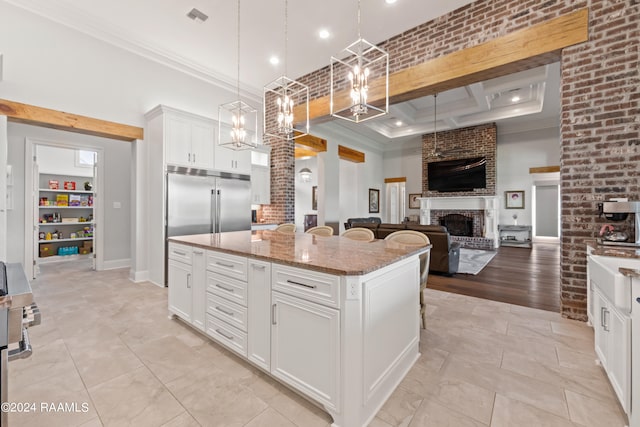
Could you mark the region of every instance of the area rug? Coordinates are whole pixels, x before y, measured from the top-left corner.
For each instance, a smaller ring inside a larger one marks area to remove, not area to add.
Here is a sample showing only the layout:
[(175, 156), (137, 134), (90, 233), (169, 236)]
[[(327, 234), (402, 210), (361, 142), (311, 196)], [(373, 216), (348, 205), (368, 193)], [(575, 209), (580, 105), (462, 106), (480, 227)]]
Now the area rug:
[(460, 257), (458, 273), (476, 275), (493, 259), (497, 252), (495, 251), (480, 250), (474, 249), (460, 248)]

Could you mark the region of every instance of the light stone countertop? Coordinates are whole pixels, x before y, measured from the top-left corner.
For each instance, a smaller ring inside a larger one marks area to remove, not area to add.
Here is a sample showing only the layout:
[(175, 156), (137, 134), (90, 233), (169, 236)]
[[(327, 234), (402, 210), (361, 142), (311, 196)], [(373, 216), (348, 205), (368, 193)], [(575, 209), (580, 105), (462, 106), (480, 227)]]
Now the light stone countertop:
[(375, 240), (371, 242), (358, 241), (338, 236), (318, 236), (301, 232), (291, 233), (283, 233), (271, 230), (248, 230), (231, 232), (170, 237), (169, 241), (241, 256), (245, 256), (337, 275), (353, 276), (366, 274), (413, 255), (423, 253), (431, 249), (431, 245), (421, 246), (406, 245), (384, 240)]
[(593, 247), (592, 255), (604, 256), (626, 258), (635, 258), (640, 259), (640, 248), (626, 246), (604, 245), (599, 244), (597, 240), (587, 240), (586, 242), (587, 246)]

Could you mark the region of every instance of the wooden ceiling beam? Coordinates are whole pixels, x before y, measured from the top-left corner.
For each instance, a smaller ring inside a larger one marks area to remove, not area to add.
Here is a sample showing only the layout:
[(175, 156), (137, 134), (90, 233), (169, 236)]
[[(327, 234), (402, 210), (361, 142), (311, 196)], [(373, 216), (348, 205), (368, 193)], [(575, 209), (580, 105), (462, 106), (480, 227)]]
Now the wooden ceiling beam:
[(338, 145), (338, 157), (343, 160), (350, 161), (356, 163), (365, 163), (365, 153), (359, 151), (351, 148), (340, 145)]
[[(478, 45), (430, 60), (394, 73), (389, 76), (389, 104), (402, 102), (525, 70), (554, 62), (559, 60), (562, 49), (588, 40), (588, 8), (580, 10), (519, 30)], [(309, 102), (309, 116), (311, 120), (330, 115), (330, 94)], [(384, 79), (370, 80), (369, 99), (372, 104), (380, 107), (384, 99)], [(349, 92), (345, 92), (337, 101), (334, 97), (337, 106), (344, 104)], [(298, 110), (303, 107), (299, 105), (293, 115), (299, 117), (306, 116), (306, 111)]]
[(295, 147), (294, 150), (294, 155), (296, 159), (313, 157), (317, 156), (318, 152), (299, 147)]
[(406, 177), (397, 177), (393, 178), (386, 178), (384, 179), (384, 183), (389, 183), (402, 182), (406, 182)]
[(547, 173), (560, 172), (560, 167), (561, 166), (557, 165), (555, 166), (535, 167), (529, 168), (529, 172), (530, 174), (539, 173)]
[(297, 147), (318, 153), (327, 151), (327, 140), (310, 134), (308, 134), (294, 140), (296, 149)]
[(35, 106), (2, 99), (0, 99), (0, 114), (7, 116), (10, 122), (22, 123), (61, 130), (108, 138), (125, 141), (133, 141), (144, 138), (144, 132), (142, 128), (93, 118)]

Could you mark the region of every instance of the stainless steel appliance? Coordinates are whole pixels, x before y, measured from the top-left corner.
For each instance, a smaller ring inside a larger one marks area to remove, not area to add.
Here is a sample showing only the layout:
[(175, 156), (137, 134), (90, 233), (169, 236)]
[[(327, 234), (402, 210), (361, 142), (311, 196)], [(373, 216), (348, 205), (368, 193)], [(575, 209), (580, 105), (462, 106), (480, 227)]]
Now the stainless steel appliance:
[(166, 233), (167, 237), (196, 234), (246, 230), (251, 230), (251, 189), (250, 176), (198, 169), (173, 167), (167, 170), (167, 206)]
[(635, 242), (622, 242), (618, 241), (612, 242), (603, 241), (602, 244), (607, 244), (628, 246), (632, 246), (636, 247), (640, 246), (640, 202), (636, 201), (606, 201), (608, 202), (599, 203), (598, 208), (600, 215), (611, 221), (623, 221), (627, 219), (629, 213), (633, 213), (635, 216)]
[[(251, 230), (251, 187), (250, 176), (207, 170), (170, 166), (167, 170), (166, 231), (165, 237), (247, 230)], [(165, 260), (165, 286), (167, 278), (167, 264)], [(165, 245), (165, 254), (168, 249)]]
[[(33, 299), (33, 294), (25, 273), (20, 264), (6, 264), (0, 261), (0, 402), (10, 402), (8, 394), (8, 361), (16, 359), (30, 357), (32, 349), (29, 339), (27, 328), (40, 324), (40, 313)], [(8, 427), (8, 412), (4, 409), (0, 414), (0, 427)]]

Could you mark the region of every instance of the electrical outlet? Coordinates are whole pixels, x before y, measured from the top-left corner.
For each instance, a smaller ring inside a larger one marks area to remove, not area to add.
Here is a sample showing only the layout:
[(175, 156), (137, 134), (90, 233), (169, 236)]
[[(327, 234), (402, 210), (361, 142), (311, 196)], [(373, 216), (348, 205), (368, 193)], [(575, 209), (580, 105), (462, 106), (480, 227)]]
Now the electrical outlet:
[(347, 293), (346, 297), (347, 299), (356, 300), (360, 299), (360, 283), (356, 280), (349, 280), (347, 284)]

